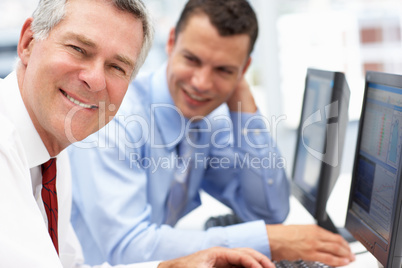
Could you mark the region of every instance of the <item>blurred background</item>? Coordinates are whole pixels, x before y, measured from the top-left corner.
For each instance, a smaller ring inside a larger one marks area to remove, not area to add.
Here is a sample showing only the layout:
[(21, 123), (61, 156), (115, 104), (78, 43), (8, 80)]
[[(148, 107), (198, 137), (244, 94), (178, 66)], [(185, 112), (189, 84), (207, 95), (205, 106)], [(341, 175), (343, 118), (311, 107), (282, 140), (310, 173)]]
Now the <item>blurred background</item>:
[[(259, 20), (260, 32), (253, 55), (253, 62), (247, 74), (247, 78), (252, 87), (261, 112), (271, 121), (274, 133), (285, 156), (289, 156), (289, 167), (294, 146), (291, 139), (287, 139), (287, 134), (294, 134), (299, 122), (306, 70), (309, 67), (344, 72), (351, 90), (351, 98), (349, 112), (351, 122), (355, 122), (359, 119), (364, 82), (365, 71), (370, 70), (402, 74), (402, 0), (251, 0), (250, 2), (256, 11)], [(16, 56), (16, 47), (20, 29), (26, 17), (30, 16), (39, 0), (0, 0), (0, 77), (3, 77), (12, 70)], [(169, 29), (174, 25), (186, 0), (143, 0), (151, 11), (156, 23), (156, 38), (151, 52), (143, 68), (144, 72), (154, 69), (166, 60), (165, 45)], [(287, 118), (274, 125), (275, 119), (283, 115)]]

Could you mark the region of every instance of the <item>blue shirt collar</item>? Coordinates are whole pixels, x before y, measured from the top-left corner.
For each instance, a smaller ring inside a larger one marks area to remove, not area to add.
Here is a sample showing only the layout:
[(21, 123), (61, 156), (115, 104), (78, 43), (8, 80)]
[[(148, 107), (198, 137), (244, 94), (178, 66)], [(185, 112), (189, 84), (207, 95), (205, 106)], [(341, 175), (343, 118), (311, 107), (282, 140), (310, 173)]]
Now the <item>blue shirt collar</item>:
[[(151, 95), (152, 102), (151, 113), (151, 119), (153, 114), (155, 118), (155, 126), (157, 127), (165, 146), (169, 150), (173, 150), (184, 137), (184, 133), (189, 122), (189, 120), (183, 116), (180, 110), (176, 107), (172, 98), (168, 87), (166, 71), (167, 63), (165, 63), (155, 73), (152, 78)], [(204, 129), (208, 128), (208, 124), (203, 120), (195, 122), (191, 122), (189, 128), (194, 129), (192, 128)]]
[(170, 93), (168, 86), (166, 72), (167, 63), (166, 63), (156, 71), (152, 79), (151, 94), (152, 101), (151, 116), (154, 115), (155, 119), (155, 126), (158, 128), (165, 146), (170, 150), (174, 149), (183, 137), (185, 127), (188, 121), (181, 113), (175, 105)]

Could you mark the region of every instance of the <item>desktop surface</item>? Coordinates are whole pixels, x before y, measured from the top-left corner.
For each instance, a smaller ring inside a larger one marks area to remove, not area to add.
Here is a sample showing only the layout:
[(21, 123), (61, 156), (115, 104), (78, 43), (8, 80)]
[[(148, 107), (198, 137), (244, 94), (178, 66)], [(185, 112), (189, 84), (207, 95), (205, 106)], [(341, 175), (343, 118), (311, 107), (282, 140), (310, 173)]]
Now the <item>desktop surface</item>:
[[(358, 121), (353, 121), (348, 123), (345, 141), (345, 149), (342, 156), (342, 171), (337, 181), (329, 198), (327, 206), (327, 210), (334, 222), (336, 226), (344, 226), (348, 201), (349, 191), (344, 190), (350, 188), (353, 157), (354, 154), (358, 129)], [(232, 210), (209, 195), (205, 192), (201, 192), (201, 199), (202, 205), (190, 213), (179, 221), (176, 228), (187, 230), (203, 230), (205, 222), (212, 216), (218, 216), (232, 213)], [(290, 196), (290, 212), (284, 223), (287, 225), (294, 224), (298, 225), (303, 224), (314, 224), (315, 221), (313, 217), (294, 196)], [(354, 242), (350, 244), (353, 253), (357, 253), (355, 261), (343, 268), (378, 268), (378, 262), (370, 252), (368, 252), (360, 242)], [(281, 138), (279, 146), (284, 153), (284, 156), (290, 159), (290, 155), (292, 155), (296, 137), (296, 131), (280, 133)]]
[[(203, 230), (205, 221), (211, 216), (216, 216), (231, 213), (230, 209), (206, 193), (201, 191), (201, 197), (202, 205), (191, 212), (179, 221), (176, 227), (183, 230)], [(332, 195), (329, 201), (329, 211), (333, 217), (335, 222), (337, 223), (346, 217), (344, 212), (346, 211), (341, 208), (347, 206), (347, 201), (344, 205), (342, 201), (338, 206), (334, 200), (343, 198), (345, 195), (344, 186), (350, 184), (350, 174), (343, 174), (336, 184)], [(360, 242), (354, 242), (350, 244), (353, 253), (358, 253), (355, 261), (343, 267), (346, 268), (379, 268), (377, 261), (372, 254), (365, 249)], [(301, 204), (296, 198), (292, 197), (290, 199), (290, 213), (284, 224), (314, 224), (315, 220), (311, 215)]]
[[(350, 188), (353, 157), (354, 153), (358, 128), (358, 121), (349, 122), (346, 134), (345, 147), (342, 158), (342, 172), (337, 181), (331, 194), (328, 201), (327, 208), (328, 213), (333, 220), (336, 226), (344, 226), (348, 201), (349, 192), (344, 190)], [(204, 223), (212, 216), (218, 216), (232, 213), (232, 210), (209, 195), (205, 192), (201, 192), (201, 199), (202, 205), (191, 212), (179, 221), (175, 227), (184, 230), (204, 230)], [(294, 196), (290, 196), (290, 212), (284, 223), (287, 225), (294, 224), (298, 225), (303, 224), (314, 224), (315, 220), (312, 216)], [(358, 253), (355, 261), (343, 268), (379, 268), (377, 261), (372, 254), (368, 252), (360, 242), (354, 242), (350, 244), (353, 253)], [(283, 139), (279, 140), (281, 142), (280, 147), (285, 154), (285, 157), (289, 158), (293, 150), (296, 133), (293, 131), (280, 134)]]

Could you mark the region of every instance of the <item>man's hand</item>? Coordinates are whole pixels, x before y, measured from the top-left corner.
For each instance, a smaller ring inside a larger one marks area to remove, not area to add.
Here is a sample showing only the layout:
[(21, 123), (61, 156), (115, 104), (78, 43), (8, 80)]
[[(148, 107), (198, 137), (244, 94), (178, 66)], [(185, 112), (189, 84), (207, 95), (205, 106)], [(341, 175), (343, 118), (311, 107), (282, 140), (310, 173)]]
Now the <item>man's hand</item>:
[(227, 104), (229, 108), (229, 110), (233, 112), (254, 113), (257, 111), (257, 107), (255, 103), (254, 98), (252, 94), (249, 86), (245, 78), (243, 77), (237, 86), (234, 92), (231, 97), (227, 100)]
[(245, 248), (233, 249), (215, 247), (209, 249), (200, 251), (185, 257), (180, 258), (160, 263), (158, 268), (185, 268), (189, 267), (202, 268), (211, 268), (215, 267), (220, 268), (232, 267), (259, 268), (273, 268), (275, 267), (269, 259), (264, 255), (254, 250)]
[(302, 259), (312, 261), (318, 261), (333, 266), (342, 266), (354, 261), (355, 257), (351, 251), (347, 242), (339, 235), (326, 230), (316, 225), (279, 225), (267, 225), (267, 230), (272, 256), (272, 260), (283, 260), (281, 259), (293, 260)]

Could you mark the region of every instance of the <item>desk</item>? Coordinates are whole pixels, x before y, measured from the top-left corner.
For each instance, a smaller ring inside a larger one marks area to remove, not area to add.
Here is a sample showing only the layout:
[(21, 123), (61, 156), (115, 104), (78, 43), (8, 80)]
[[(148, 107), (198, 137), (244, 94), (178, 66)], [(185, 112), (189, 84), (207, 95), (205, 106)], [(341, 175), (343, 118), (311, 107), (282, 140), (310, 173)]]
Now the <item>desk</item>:
[[(216, 216), (231, 213), (230, 209), (205, 193), (201, 193), (201, 199), (203, 205), (193, 211), (177, 223), (177, 228), (195, 230), (203, 230), (205, 221), (211, 216)], [(296, 199), (292, 196), (290, 200), (290, 213), (284, 224), (309, 224), (314, 223), (314, 219), (312, 217)], [(378, 268), (377, 260), (368, 252), (356, 255), (356, 261), (344, 267), (351, 268)], [(334, 189), (334, 195), (330, 196), (337, 200), (340, 194), (345, 194), (345, 184), (349, 183), (347, 175), (338, 181)], [(361, 252), (365, 248), (358, 242), (354, 242), (351, 246), (353, 252)], [(342, 206), (344, 206), (346, 210), (347, 202), (338, 202), (338, 206), (336, 211), (341, 214), (343, 210)], [(336, 205), (334, 200), (328, 204), (329, 207)], [(336, 219), (335, 224), (342, 220), (342, 217)]]
[[(371, 253), (367, 252), (363, 245), (357, 241), (350, 244), (353, 253), (357, 253), (355, 262), (343, 267), (352, 268), (379, 268), (378, 263), (374, 256)], [(299, 203), (297, 199), (292, 196), (290, 199), (290, 211), (289, 215), (284, 224), (310, 224), (314, 223), (314, 219), (303, 206)], [(338, 217), (332, 217), (337, 213), (332, 213), (331, 217), (336, 225), (339, 226), (343, 226), (344, 224), (345, 216), (342, 217), (344, 211), (346, 211), (347, 205), (347, 201), (343, 202), (339, 198), (338, 203), (337, 212), (339, 213)], [(336, 195), (331, 195), (330, 199), (334, 196), (339, 196), (341, 189), (345, 189), (341, 185), (346, 182), (341, 180), (339, 184), (336, 185), (333, 192)], [(328, 211), (330, 208), (335, 206), (335, 202), (328, 202)], [(342, 224), (338, 223), (343, 220)]]
[[(335, 185), (327, 205), (327, 211), (336, 226), (343, 226), (346, 218), (346, 211), (348, 203), (350, 185), (351, 181), (351, 174), (353, 166), (354, 152), (358, 127), (358, 121), (353, 121), (348, 124), (347, 134), (345, 142), (344, 151), (342, 159), (342, 173), (339, 177)], [(211, 216), (216, 216), (231, 213), (231, 210), (208, 195), (204, 193), (201, 194), (202, 205), (178, 222), (177, 228), (202, 230), (207, 219)], [(284, 224), (310, 224), (314, 223), (314, 219), (294, 197), (290, 197), (290, 212)], [(279, 146), (286, 157), (288, 161), (288, 167), (292, 167), (292, 162), (296, 137), (296, 132), (291, 133), (285, 132), (280, 134), (283, 138), (278, 141)], [(346, 266), (348, 268), (379, 268), (378, 263), (371, 253), (367, 252), (356, 256), (356, 261)], [(353, 252), (361, 252), (366, 249), (358, 242), (353, 242), (351, 246)]]

